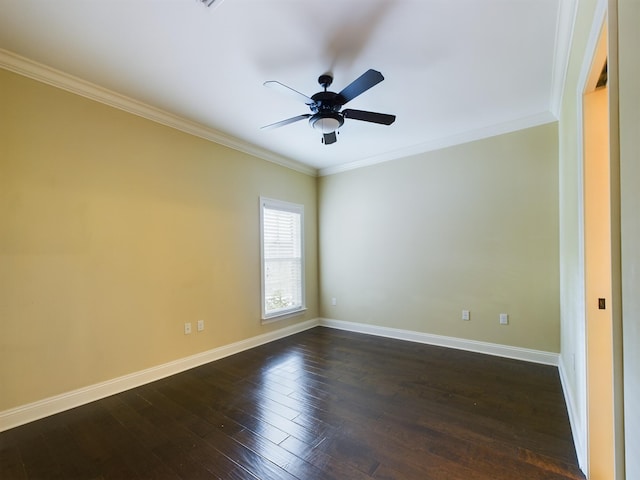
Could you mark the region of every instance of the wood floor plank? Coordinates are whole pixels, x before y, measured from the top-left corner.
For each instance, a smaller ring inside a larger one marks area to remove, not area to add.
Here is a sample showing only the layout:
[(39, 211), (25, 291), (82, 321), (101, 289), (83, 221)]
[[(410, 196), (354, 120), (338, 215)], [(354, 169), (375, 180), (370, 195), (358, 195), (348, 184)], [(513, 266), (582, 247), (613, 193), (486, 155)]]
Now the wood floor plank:
[(334, 480), (333, 477), (289, 451), (261, 436), (248, 430), (245, 430), (237, 433), (234, 437), (237, 441), (262, 457), (270, 461), (298, 478), (321, 480)]
[(372, 478), (370, 475), (365, 473), (357, 468), (351, 463), (334, 457), (317, 448), (326, 438), (319, 439), (314, 445), (310, 445), (294, 437), (290, 437), (280, 444), (281, 447), (286, 449), (335, 479), (364, 480)]
[(111, 479), (340, 480), (392, 479), (413, 480), (584, 480), (578, 468), (557, 368), (514, 360), (318, 327), (211, 363), (0, 434), (0, 478), (10, 480), (41, 479)]
[(6, 479), (21, 480), (27, 479), (27, 473), (25, 470), (23, 461), (20, 453), (20, 449), (16, 446), (10, 446), (12, 447), (0, 448), (0, 478)]

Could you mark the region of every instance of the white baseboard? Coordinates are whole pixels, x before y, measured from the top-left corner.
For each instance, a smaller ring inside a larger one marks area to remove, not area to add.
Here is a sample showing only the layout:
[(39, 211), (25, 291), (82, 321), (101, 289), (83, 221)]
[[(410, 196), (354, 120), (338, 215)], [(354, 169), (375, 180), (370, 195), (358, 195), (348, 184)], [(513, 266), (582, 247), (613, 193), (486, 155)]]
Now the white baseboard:
[(402, 340), (451, 348), (486, 354), (554, 366), (558, 366), (559, 360), (559, 354), (555, 353), (497, 344), (464, 339), (380, 326), (331, 319), (321, 318), (320, 325), (332, 328)]
[(237, 342), (110, 380), (68, 392), (25, 405), (0, 412), (0, 432), (125, 391), (184, 371), (309, 329), (319, 325), (332, 328), (402, 340), (428, 344), (487, 354), (549, 365), (558, 366), (559, 355), (555, 353), (527, 349), (412, 331), (323, 318), (310, 320), (268, 333)]
[(565, 401), (567, 408), (571, 429), (579, 467), (583, 472), (587, 472), (588, 465), (587, 458), (588, 460), (587, 438), (585, 428), (585, 423), (582, 419), (576, 403), (576, 399), (567, 376), (566, 371), (566, 366), (561, 356), (559, 362), (559, 373)]
[(164, 378), (207, 363), (304, 331), (319, 325), (319, 319), (313, 319), (307, 321), (264, 334), (227, 345), (130, 374), (51, 397), (32, 403), (0, 412), (0, 432), (73, 408)]

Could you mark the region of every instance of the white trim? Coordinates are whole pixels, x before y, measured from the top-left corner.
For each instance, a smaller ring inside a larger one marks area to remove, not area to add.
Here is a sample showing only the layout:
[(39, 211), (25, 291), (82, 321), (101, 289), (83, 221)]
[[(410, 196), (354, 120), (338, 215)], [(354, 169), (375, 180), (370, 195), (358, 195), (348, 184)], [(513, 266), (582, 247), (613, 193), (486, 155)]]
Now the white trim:
[[(486, 354), (547, 365), (558, 366), (559, 356), (555, 353), (502, 345), (399, 329), (323, 318), (317, 318), (286, 327), (278, 330), (250, 338), (120, 377), (0, 412), (0, 432), (67, 410), (191, 369), (205, 364), (315, 327), (320, 326), (366, 334)], [(561, 373), (564, 388), (566, 380)], [(568, 400), (573, 397), (565, 393)]]
[(438, 335), (408, 330), (331, 319), (321, 318), (320, 325), (331, 328), (414, 342), (451, 348), (536, 363), (554, 366), (558, 366), (559, 354), (550, 352), (523, 348), (465, 339)]
[(560, 0), (558, 7), (557, 28), (556, 33), (552, 79), (552, 86), (550, 110), (554, 116), (558, 117), (561, 109), (567, 72), (569, 64), (569, 58), (571, 50), (577, 13), (578, 0)]
[(99, 86), (63, 72), (0, 48), (0, 67), (18, 74), (55, 87), (147, 119), (152, 121), (213, 142), (311, 176), (317, 176), (317, 169), (242, 141), (211, 128), (178, 116)]
[(170, 362), (110, 380), (51, 397), (32, 403), (0, 412), (0, 432), (73, 408), (173, 375), (240, 352), (319, 326), (319, 319), (313, 319), (270, 332)]
[[(305, 251), (305, 237), (304, 233), (305, 227), (304, 205), (281, 200), (264, 197), (260, 196), (260, 211), (259, 215), (260, 223), (260, 250), (261, 272), (261, 318), (263, 324), (269, 323), (295, 315), (299, 314), (306, 310)], [(299, 234), (300, 250), (300, 261), (301, 275), (300, 282), (301, 304), (286, 309), (282, 309), (275, 311), (267, 312), (266, 299), (266, 280), (265, 247), (265, 209), (291, 213), (300, 216), (300, 230)]]
[(456, 135), (436, 139), (405, 148), (362, 159), (357, 161), (325, 168), (318, 171), (318, 176), (326, 176), (386, 162), (405, 158), (410, 156), (471, 142), (546, 124), (557, 121), (557, 117), (550, 112), (541, 112), (536, 114), (481, 128), (460, 133)]
[(138, 116), (256, 157), (311, 176), (329, 175), (389, 161), (401, 159), (405, 157), (499, 135), (556, 121), (556, 115), (552, 112), (543, 112), (501, 123), (426, 142), (345, 164), (318, 170), (300, 162), (274, 153), (225, 134), (216, 130), (186, 119), (104, 88), (74, 76), (0, 48), (0, 67), (15, 73)]
[(262, 325), (265, 325), (277, 322), (283, 320), (295, 317), (306, 313), (307, 309), (306, 307), (301, 307), (301, 308), (280, 313), (275, 315), (271, 315), (261, 319)]
[[(584, 166), (584, 111), (583, 98), (585, 94), (601, 32), (606, 20), (607, 10), (607, 0), (598, 0), (594, 11), (592, 24), (584, 54), (576, 90), (577, 136), (578, 198), (578, 256), (579, 260), (578, 271), (579, 279), (582, 283), (578, 300), (577, 311), (581, 320), (581, 324), (577, 326), (582, 340), (583, 352), (578, 352), (584, 370), (580, 372), (582, 381), (578, 388), (583, 387), (578, 399), (581, 403), (583, 415), (579, 415), (580, 409), (576, 408), (576, 421), (582, 425), (574, 430), (574, 445), (581, 469), (589, 479), (589, 416), (588, 373), (587, 369), (588, 359), (588, 331), (586, 327), (586, 294), (585, 251)], [(567, 405), (569, 397), (566, 397)]]
[(570, 386), (570, 382), (567, 375), (564, 361), (564, 357), (560, 356), (558, 369), (566, 405), (575, 448), (578, 459), (578, 464), (582, 471), (586, 473), (587, 463), (587, 439), (585, 429), (585, 423), (581, 420), (582, 416), (576, 402), (576, 399)]

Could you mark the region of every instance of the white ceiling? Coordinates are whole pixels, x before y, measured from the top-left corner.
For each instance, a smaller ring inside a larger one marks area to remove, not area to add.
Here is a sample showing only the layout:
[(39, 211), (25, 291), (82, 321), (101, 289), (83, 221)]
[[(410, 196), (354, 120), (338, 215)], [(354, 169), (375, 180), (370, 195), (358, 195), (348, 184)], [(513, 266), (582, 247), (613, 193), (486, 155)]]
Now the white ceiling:
[[(5, 67), (28, 60), (51, 68), (186, 120), (201, 135), (282, 163), (298, 162), (324, 173), (380, 161), (553, 120), (563, 80), (572, 16), (565, 0), (218, 0), (209, 9), (198, 0), (4, 0), (0, 1), (0, 41)], [(385, 126), (347, 119), (335, 145), (322, 145), (320, 134), (303, 121), (273, 130), (263, 130), (259, 127), (307, 112), (309, 107), (291, 97), (263, 86), (264, 81), (277, 80), (309, 96), (321, 90), (317, 82), (318, 75), (331, 71), (335, 80), (330, 90), (338, 91), (370, 68), (381, 71), (386, 79), (349, 103), (347, 107), (397, 115), (394, 125)]]

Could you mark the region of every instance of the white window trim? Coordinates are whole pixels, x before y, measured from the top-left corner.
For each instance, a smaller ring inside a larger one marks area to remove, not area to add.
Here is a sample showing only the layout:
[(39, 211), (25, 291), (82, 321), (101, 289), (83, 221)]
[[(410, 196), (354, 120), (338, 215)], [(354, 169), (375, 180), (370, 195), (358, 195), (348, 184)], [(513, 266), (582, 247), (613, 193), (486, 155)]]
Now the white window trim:
[[(305, 248), (304, 225), (304, 205), (284, 201), (260, 196), (260, 248), (261, 270), (261, 316), (262, 324), (265, 324), (280, 320), (300, 314), (307, 310), (306, 305), (305, 274)], [(264, 208), (273, 209), (292, 212), (300, 214), (301, 218), (300, 226), (301, 256), (301, 305), (284, 310), (280, 310), (274, 313), (266, 313), (265, 288), (265, 266), (264, 243)]]

